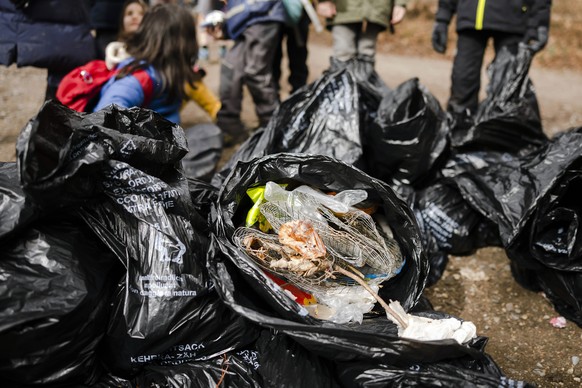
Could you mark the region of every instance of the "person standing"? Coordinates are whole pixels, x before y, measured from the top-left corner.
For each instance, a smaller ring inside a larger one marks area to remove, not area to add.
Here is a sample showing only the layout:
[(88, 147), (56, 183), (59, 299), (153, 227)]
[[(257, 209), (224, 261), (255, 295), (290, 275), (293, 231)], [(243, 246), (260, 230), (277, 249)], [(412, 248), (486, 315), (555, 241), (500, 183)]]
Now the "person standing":
[(280, 90), (280, 82), (282, 73), (281, 66), (283, 55), (283, 48), (286, 48), (289, 72), (288, 82), (291, 87), (291, 94), (292, 94), (307, 83), (309, 72), (307, 61), (308, 55), (308, 48), (307, 44), (309, 35), (310, 20), (305, 10), (303, 10), (300, 18), (296, 23), (288, 22), (283, 26), (279, 43), (275, 55), (273, 72), (276, 85), (278, 90)]
[(243, 95), (243, 85), (247, 86), (255, 106), (255, 111), (259, 120), (259, 126), (266, 126), (279, 103), (279, 98), (273, 75), (274, 54), (279, 43), (281, 30), (286, 20), (286, 13), (281, 0), (229, 0), (227, 4), (225, 21), (223, 25), (209, 28), (209, 33), (216, 38), (233, 39), (233, 45), (227, 52), (221, 63), (219, 95), (222, 105), (217, 116), (217, 124), (223, 133), (225, 146), (232, 145), (244, 140), (248, 134), (241, 120), (241, 115)]
[(447, 110), (454, 114), (475, 114), (478, 106), (481, 75), (484, 54), (489, 40), (492, 38), (496, 54), (504, 47), (516, 55), (519, 42), (526, 42), (535, 53), (541, 50), (547, 45), (549, 30), (551, 0), (439, 0), (435, 23), (432, 35), (432, 44), (435, 51), (442, 53), (446, 52), (448, 37), (448, 27), (453, 15), (457, 15), (456, 29), (458, 37), (457, 48), (453, 63), (450, 97), (447, 104)]
[(357, 58), (368, 64), (370, 72), (374, 69), (377, 39), (378, 34), (388, 29), (393, 30), (394, 26), (402, 21), (406, 13), (407, 0), (328, 0), (317, 3), (317, 14), (326, 18), (328, 27), (331, 28), (333, 42), (332, 47), (332, 65), (336, 61), (335, 65), (340, 65), (352, 59)]

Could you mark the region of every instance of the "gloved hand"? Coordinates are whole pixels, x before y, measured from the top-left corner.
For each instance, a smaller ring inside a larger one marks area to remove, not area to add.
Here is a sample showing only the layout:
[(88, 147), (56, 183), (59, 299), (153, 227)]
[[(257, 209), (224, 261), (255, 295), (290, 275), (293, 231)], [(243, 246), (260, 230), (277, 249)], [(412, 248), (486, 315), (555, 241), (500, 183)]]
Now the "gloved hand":
[(541, 51), (546, 45), (548, 41), (549, 34), (548, 32), (548, 28), (544, 26), (541, 26), (536, 29), (532, 29), (527, 31), (524, 41), (534, 53)]
[(448, 25), (443, 22), (436, 22), (433, 29), (432, 38), (432, 44), (435, 51), (439, 53), (443, 53), (446, 51), (448, 36)]

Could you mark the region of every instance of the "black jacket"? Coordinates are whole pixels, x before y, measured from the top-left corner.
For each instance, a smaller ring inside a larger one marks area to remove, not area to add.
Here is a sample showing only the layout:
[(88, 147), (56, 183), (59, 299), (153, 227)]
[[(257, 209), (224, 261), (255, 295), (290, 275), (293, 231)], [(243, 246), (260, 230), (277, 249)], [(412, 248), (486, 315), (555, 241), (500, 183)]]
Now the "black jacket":
[(94, 29), (116, 31), (118, 31), (125, 0), (93, 0), (91, 6), (90, 19), (91, 17), (91, 24)]
[(439, 4), (436, 19), (439, 22), (449, 23), (453, 15), (457, 13), (457, 23), (456, 30), (460, 31), (469, 29), (478, 30), (489, 30), (523, 34), (529, 29), (535, 29), (540, 26), (549, 27), (550, 17), (551, 0), (439, 0)]

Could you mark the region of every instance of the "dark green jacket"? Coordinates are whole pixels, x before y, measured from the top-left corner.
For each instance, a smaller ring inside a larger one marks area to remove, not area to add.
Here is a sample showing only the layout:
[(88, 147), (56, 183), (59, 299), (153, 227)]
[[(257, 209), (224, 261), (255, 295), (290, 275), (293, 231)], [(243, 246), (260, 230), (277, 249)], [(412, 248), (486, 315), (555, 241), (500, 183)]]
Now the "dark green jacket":
[(405, 6), (409, 0), (332, 0), (336, 5), (337, 14), (334, 18), (328, 21), (328, 25), (341, 24), (361, 23), (365, 20), (370, 23), (378, 24), (386, 29), (389, 25), (392, 10), (395, 5)]
[(439, 0), (439, 5), (435, 20), (448, 24), (455, 13), (457, 14), (457, 31), (472, 29), (477, 30), (489, 30), (523, 34), (529, 29), (535, 29), (540, 26), (549, 27), (550, 17), (551, 0)]

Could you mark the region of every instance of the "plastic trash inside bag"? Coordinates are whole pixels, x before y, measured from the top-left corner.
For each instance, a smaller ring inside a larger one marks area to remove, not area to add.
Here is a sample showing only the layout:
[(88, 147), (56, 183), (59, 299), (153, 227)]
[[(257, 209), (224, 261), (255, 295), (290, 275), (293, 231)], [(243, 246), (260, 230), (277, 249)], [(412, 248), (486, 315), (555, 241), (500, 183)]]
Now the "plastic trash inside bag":
[(420, 84), (416, 77), (398, 86), (394, 91), (384, 96), (378, 108), (377, 117), (366, 129), (365, 141), (366, 147), (366, 159), (370, 168), (370, 174), (387, 182), (394, 180), (417, 187), (422, 185), (424, 181), (430, 180), (447, 156), (449, 151), (448, 128), (445, 112), (441, 108), (437, 99), (424, 87)]
[(369, 214), (355, 207), (367, 198), (367, 192), (363, 190), (345, 190), (330, 196), (303, 184), (288, 192), (274, 182), (267, 182), (259, 211), (273, 231), (271, 235), (252, 228), (238, 227), (233, 236), (234, 243), (245, 252), (267, 271), (281, 276), (315, 298), (321, 306), (312, 306), (311, 313), (321, 318), (320, 309), (326, 310), (325, 318), (340, 323), (352, 320), (361, 321), (364, 314), (372, 310), (376, 301), (369, 292), (352, 279), (338, 273), (336, 266), (341, 266), (364, 280), (373, 292), (378, 292), (379, 284), (396, 275), (404, 263), (398, 244), (391, 235), (390, 227), (384, 223), (384, 228), (377, 228), (374, 220)]
[(472, 125), (467, 125), (468, 118), (452, 119), (450, 124), (457, 123), (451, 129), (453, 147), (458, 150), (490, 150), (503, 151), (515, 153), (521, 150), (535, 148), (544, 144), (547, 140), (547, 136), (543, 133), (540, 113), (534, 88), (528, 74), (533, 57), (533, 53), (524, 45), (520, 45), (518, 52), (515, 56), (505, 47), (497, 54), (494, 62), (488, 67), (489, 81), (486, 99), (480, 103)]
[(408, 346), (410, 340), (397, 337), (398, 329), (378, 307), (366, 315), (361, 323), (353, 322), (342, 324), (316, 319), (310, 315), (306, 307), (292, 300), (286, 291), (269, 278), (259, 266), (232, 241), (236, 228), (243, 224), (252, 201), (246, 194), (247, 188), (264, 185), (268, 182), (287, 183), (289, 188), (305, 185), (324, 192), (340, 192), (344, 190), (365, 190), (370, 201), (379, 203), (377, 213), (385, 216), (406, 261), (402, 269), (396, 276), (381, 284), (379, 295), (386, 300), (399, 300), (406, 311), (415, 305), (423, 288), (428, 269), (426, 260), (422, 253), (421, 241), (412, 212), (394, 193), (386, 184), (346, 164), (324, 156), (277, 154), (251, 161), (239, 163), (227, 178), (211, 215), (211, 223), (215, 229), (215, 236), (208, 256), (209, 270), (224, 301), (239, 314), (260, 325), (284, 332), (311, 351), (328, 359), (351, 359), (377, 357), (381, 359), (424, 359), (433, 361), (462, 354), (477, 356), (470, 347), (460, 345), (454, 340), (421, 343), (414, 341), (415, 352)]
[(0, 358), (0, 372), (4, 386), (21, 386), (42, 385), (75, 386), (95, 383), (103, 371), (97, 355), (97, 347), (105, 333), (110, 311), (110, 298), (117, 279), (122, 269), (115, 257), (108, 250), (77, 217), (71, 217), (62, 215), (36, 221), (1, 243), (0, 277), (3, 281), (0, 290), (0, 340), (2, 347)]
[(183, 157), (182, 162), (184, 173), (188, 178), (196, 178), (209, 181), (215, 172), (221, 156), (223, 143), (222, 137), (222, 133), (219, 127), (211, 123), (204, 123), (195, 125), (189, 128), (185, 129), (185, 133), (188, 146), (188, 153)]
[[(187, 152), (183, 130), (153, 112), (137, 108), (125, 110), (113, 106), (95, 113), (81, 116), (60, 105), (48, 102), (21, 133), (18, 144), (19, 165), (25, 191), (32, 196), (55, 208), (75, 206), (86, 222), (117, 256), (126, 268), (126, 273), (119, 283), (112, 305), (113, 311), (105, 342), (109, 369), (123, 378), (130, 375), (145, 365), (192, 360), (216, 356), (254, 339), (253, 328), (246, 334), (247, 325), (231, 313), (215, 294), (205, 268), (205, 257), (208, 244), (205, 221), (196, 211), (192, 203), (189, 184), (180, 167), (180, 160)], [(80, 208), (77, 199), (55, 194), (66, 192), (71, 187), (85, 201)]]

